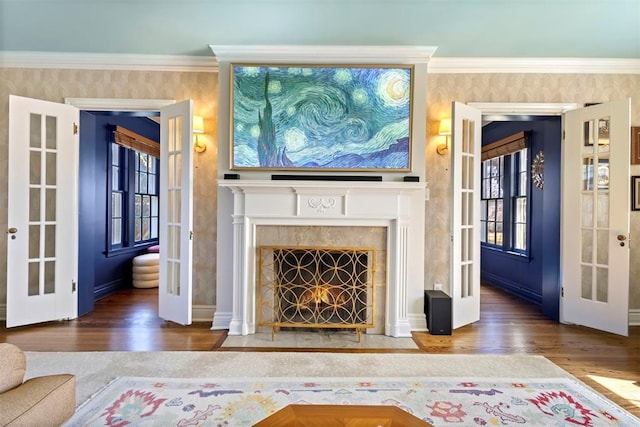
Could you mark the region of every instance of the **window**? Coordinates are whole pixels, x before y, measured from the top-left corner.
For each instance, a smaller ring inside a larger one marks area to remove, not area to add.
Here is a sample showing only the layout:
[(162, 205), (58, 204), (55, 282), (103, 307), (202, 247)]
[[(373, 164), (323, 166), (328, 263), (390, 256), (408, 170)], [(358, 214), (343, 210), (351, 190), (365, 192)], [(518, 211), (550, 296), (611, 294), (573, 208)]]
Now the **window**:
[(157, 183), (158, 159), (148, 154), (138, 152), (134, 150), (135, 178), (135, 243), (140, 243), (158, 238), (158, 187)]
[(111, 218), (109, 235), (110, 239), (108, 251), (123, 249), (140, 245), (154, 243), (158, 241), (159, 225), (159, 159), (152, 155), (124, 147), (116, 142), (112, 142), (110, 151), (111, 175), (109, 180), (111, 187), (110, 214)]
[(526, 253), (528, 249), (528, 189), (529, 185), (528, 170), (529, 163), (526, 133), (522, 132), (511, 137), (483, 147), (483, 158), (481, 172), (481, 240), (485, 246), (489, 246), (508, 251)]

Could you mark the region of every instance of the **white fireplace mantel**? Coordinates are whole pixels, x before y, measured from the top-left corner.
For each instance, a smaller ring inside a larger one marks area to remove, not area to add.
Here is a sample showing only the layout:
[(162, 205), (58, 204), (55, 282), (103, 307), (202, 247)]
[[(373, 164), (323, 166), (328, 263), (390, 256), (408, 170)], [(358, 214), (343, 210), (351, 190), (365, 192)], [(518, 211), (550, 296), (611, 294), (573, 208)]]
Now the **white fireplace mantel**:
[(256, 227), (260, 225), (355, 226), (382, 226), (387, 228), (387, 289), (385, 313), (385, 335), (397, 337), (410, 337), (412, 330), (424, 329), (424, 316), (422, 312), (424, 249), (424, 206), (425, 182), (308, 181), (234, 180), (219, 180), (218, 185), (222, 188), (228, 188), (233, 194), (233, 207), (231, 216), (233, 249), (232, 300), (230, 313), (217, 312), (213, 325), (221, 324), (226, 317), (230, 335), (245, 335), (256, 333)]

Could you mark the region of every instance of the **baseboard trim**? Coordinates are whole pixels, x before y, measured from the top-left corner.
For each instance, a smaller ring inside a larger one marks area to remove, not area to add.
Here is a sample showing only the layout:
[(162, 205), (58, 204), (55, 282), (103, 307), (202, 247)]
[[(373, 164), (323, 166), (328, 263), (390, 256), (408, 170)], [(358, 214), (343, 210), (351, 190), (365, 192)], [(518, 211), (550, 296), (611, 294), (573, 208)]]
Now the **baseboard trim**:
[[(202, 321), (204, 322), (213, 320), (211, 330), (227, 329), (231, 320), (231, 313), (224, 313), (216, 312), (216, 305), (193, 305), (192, 320), (198, 322)], [(425, 314), (414, 314), (408, 316), (412, 331), (427, 331)], [(629, 326), (640, 326), (640, 309), (629, 309)], [(0, 304), (0, 320), (6, 320), (6, 304)]]
[(408, 313), (408, 318), (410, 325), (412, 331), (427, 331), (426, 317), (424, 313)]
[(232, 317), (232, 312), (222, 312), (218, 311), (211, 317), (213, 320), (211, 329), (216, 330), (229, 329), (231, 323)]
[(214, 316), (215, 310), (216, 305), (192, 305), (192, 321), (197, 322), (211, 322)]

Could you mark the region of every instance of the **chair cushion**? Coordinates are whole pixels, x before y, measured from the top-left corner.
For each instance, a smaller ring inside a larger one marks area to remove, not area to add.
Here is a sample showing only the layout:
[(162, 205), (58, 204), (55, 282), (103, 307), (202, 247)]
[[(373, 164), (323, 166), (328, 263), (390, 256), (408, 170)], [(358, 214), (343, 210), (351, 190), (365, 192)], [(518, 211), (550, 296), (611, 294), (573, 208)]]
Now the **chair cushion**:
[(21, 385), (3, 393), (0, 399), (0, 426), (60, 426), (74, 414), (76, 402), (75, 389), (75, 376), (70, 374), (61, 374), (37, 377), (27, 380)]
[(6, 391), (14, 388), (22, 384), (26, 370), (26, 357), (23, 351), (15, 345), (8, 343), (0, 343), (0, 393), (4, 393)]

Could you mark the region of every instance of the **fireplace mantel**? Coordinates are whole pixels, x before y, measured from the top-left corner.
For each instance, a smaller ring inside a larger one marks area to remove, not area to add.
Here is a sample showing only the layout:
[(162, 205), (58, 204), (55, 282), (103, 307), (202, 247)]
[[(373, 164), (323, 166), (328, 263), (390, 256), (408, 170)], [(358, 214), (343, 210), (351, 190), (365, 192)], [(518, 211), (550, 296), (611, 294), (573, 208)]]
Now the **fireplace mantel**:
[[(387, 228), (387, 287), (384, 334), (396, 337), (410, 337), (412, 330), (424, 328), (424, 314), (415, 312), (422, 307), (423, 288), (424, 224), (424, 206), (425, 184), (420, 182), (309, 181), (233, 180), (219, 180), (218, 187), (230, 189), (233, 196), (233, 207), (229, 221), (233, 225), (232, 240), (233, 244), (232, 305), (226, 324), (230, 335), (244, 335), (256, 333), (256, 227), (260, 225), (290, 226), (295, 225), (318, 226), (381, 226)], [(222, 325), (224, 313), (217, 311), (214, 324)]]

